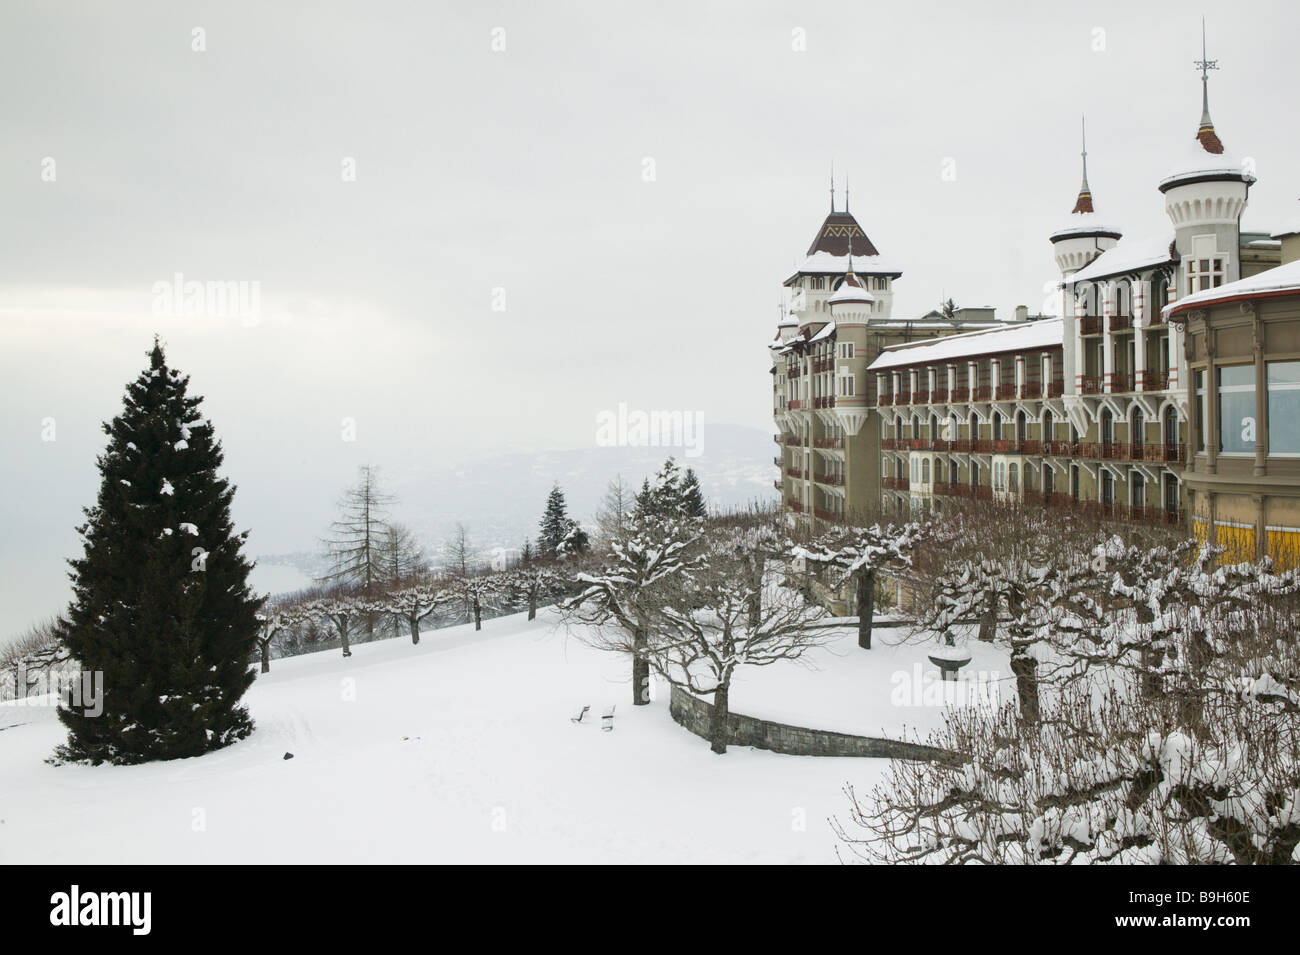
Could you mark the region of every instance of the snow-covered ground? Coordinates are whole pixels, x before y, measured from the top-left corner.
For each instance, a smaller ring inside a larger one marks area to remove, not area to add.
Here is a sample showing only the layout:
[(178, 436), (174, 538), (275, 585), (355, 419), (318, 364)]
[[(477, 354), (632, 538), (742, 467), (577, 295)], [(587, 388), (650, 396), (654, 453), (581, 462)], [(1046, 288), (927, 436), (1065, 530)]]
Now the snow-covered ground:
[[(666, 691), (650, 707), (630, 707), (627, 665), (566, 635), (548, 610), (531, 624), (522, 615), (487, 621), (481, 634), (467, 626), (428, 632), (418, 647), (397, 639), (360, 645), (348, 661), (333, 651), (274, 661), (272, 674), (260, 676), (246, 698), (258, 727), (249, 740), (201, 758), (131, 767), (53, 767), (44, 762), (65, 734), (50, 707), (0, 705), (0, 863), (512, 862), (834, 862), (828, 815), (844, 812), (843, 784), (868, 787), (886, 767), (882, 761), (785, 756), (736, 747), (722, 758), (669, 719)], [(734, 706), (758, 715), (859, 732), (893, 731), (937, 718), (937, 709), (892, 706), (877, 695), (891, 691), (891, 675), (924, 658), (924, 647), (880, 647), (869, 654), (853, 650), (848, 629), (843, 638), (814, 656), (815, 671), (793, 664), (753, 672), (737, 687)], [(617, 703), (614, 732), (601, 732), (599, 714)], [(597, 717), (589, 726), (569, 722), (585, 703)]]

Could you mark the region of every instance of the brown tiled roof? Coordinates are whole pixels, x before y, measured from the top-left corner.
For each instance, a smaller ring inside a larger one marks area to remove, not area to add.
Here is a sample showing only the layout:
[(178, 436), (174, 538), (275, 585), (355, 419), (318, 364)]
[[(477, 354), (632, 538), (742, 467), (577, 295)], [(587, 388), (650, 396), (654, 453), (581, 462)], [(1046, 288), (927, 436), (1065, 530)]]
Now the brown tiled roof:
[(847, 255), (850, 250), (850, 237), (852, 241), (852, 251), (855, 256), (875, 256), (879, 253), (853, 216), (846, 212), (832, 212), (823, 223), (806, 254), (810, 257), (818, 252), (824, 252), (837, 256)]
[(1221, 141), (1217, 135), (1212, 124), (1203, 124), (1198, 130), (1196, 138), (1207, 152), (1213, 154), (1220, 154), (1224, 153), (1224, 147)]
[(1090, 191), (1084, 189), (1079, 193), (1076, 203), (1071, 213), (1094, 213), (1094, 208)]

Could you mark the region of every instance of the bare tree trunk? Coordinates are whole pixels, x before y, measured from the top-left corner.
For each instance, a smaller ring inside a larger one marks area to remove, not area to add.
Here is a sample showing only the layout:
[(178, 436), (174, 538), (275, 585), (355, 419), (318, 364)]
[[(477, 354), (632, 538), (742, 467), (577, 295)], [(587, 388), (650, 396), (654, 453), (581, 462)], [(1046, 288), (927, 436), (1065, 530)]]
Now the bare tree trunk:
[(725, 754), (727, 750), (728, 722), (729, 710), (729, 686), (721, 683), (714, 692), (713, 708), (710, 721), (710, 739), (712, 752), (719, 754)]
[(1013, 652), (1010, 665), (1015, 676), (1021, 716), (1027, 721), (1037, 723), (1040, 717), (1038, 683), (1035, 660), (1031, 656)]
[(865, 570), (859, 572), (857, 576), (857, 613), (859, 620), (858, 644), (861, 649), (871, 649), (871, 644), (874, 610), (875, 570)]
[(342, 655), (349, 658), (352, 654), (350, 649), (349, 636), (349, 627), (341, 624), (336, 623), (336, 628), (340, 635), (342, 647)]
[(650, 668), (649, 662), (643, 654), (648, 642), (644, 627), (639, 627), (634, 636), (634, 652), (632, 666), (633, 705), (646, 705), (650, 702), (649, 693)]
[(528, 604), (528, 614), (527, 618), (530, 622), (536, 618), (537, 606), (538, 588), (535, 584), (529, 587), (528, 594), (529, 599)]
[(476, 594), (473, 603), (473, 611), (475, 627), (475, 631), (481, 631), (481, 607), (479, 599)]
[(419, 622), (413, 615), (409, 620), (410, 629), (410, 633), (413, 645), (418, 645), (420, 639)]
[(261, 673), (270, 673), (270, 657), (269, 650), (270, 640), (260, 641), (261, 659)]
[(980, 618), (980, 624), (978, 634), (978, 640), (986, 642), (993, 642), (996, 636), (996, 631), (997, 615), (995, 606), (990, 606)]

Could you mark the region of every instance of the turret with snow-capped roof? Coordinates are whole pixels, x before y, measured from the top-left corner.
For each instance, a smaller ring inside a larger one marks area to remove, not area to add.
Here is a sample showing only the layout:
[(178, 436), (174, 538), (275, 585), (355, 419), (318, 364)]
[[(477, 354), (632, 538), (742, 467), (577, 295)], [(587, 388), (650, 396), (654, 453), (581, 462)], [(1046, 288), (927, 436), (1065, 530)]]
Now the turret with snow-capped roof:
[(1240, 278), (1240, 217), (1247, 204), (1249, 187), (1256, 180), (1247, 165), (1227, 151), (1211, 119), (1208, 100), (1208, 72), (1217, 68), (1217, 61), (1207, 59), (1203, 21), (1202, 58), (1195, 63), (1201, 73), (1202, 91), (1202, 114), (1196, 133), (1184, 146), (1184, 154), (1158, 186), (1165, 197), (1166, 211), (1175, 229), (1175, 244), (1182, 261), (1178, 295), (1184, 295)]
[(1096, 213), (1087, 174), (1086, 127), (1082, 127), (1082, 183), (1073, 208), (1064, 225), (1049, 236), (1059, 270), (1064, 278), (1086, 266), (1101, 253), (1113, 247), (1122, 235), (1119, 229), (1103, 221)]

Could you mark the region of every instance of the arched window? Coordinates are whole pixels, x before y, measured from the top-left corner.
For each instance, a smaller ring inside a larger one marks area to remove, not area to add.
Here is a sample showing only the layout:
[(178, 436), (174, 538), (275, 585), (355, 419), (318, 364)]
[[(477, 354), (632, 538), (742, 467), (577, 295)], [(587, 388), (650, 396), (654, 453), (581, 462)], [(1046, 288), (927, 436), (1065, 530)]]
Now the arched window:
[(922, 484), (930, 484), (930, 460), (927, 458), (922, 459), (922, 475), (921, 480)]
[(1018, 414), (1017, 421), (1017, 428), (1016, 439), (1018, 443), (1023, 445), (1027, 440), (1027, 417), (1023, 411)]
[(911, 420), (911, 424), (912, 438), (918, 440), (920, 437), (920, 418), (914, 415)]
[(1140, 408), (1134, 408), (1132, 415), (1130, 429), (1130, 443), (1136, 447), (1144, 446), (1145, 440), (1145, 417)]
[(1103, 409), (1100, 420), (1101, 442), (1104, 448), (1109, 448), (1113, 442), (1113, 416), (1108, 409)]
[(978, 486), (980, 481), (980, 465), (976, 461), (971, 461), (969, 466), (970, 474), (970, 485), (973, 487)]
[(1041, 438), (1043, 442), (1049, 442), (1054, 440), (1054, 423), (1053, 416), (1051, 411), (1045, 411), (1042, 423), (1042, 433)]
[(1171, 403), (1164, 411), (1163, 438), (1166, 449), (1166, 457), (1170, 459), (1178, 444), (1178, 415), (1175, 407)]
[(992, 440), (999, 441), (1002, 439), (1002, 416), (1000, 412), (994, 412), (992, 418)]

